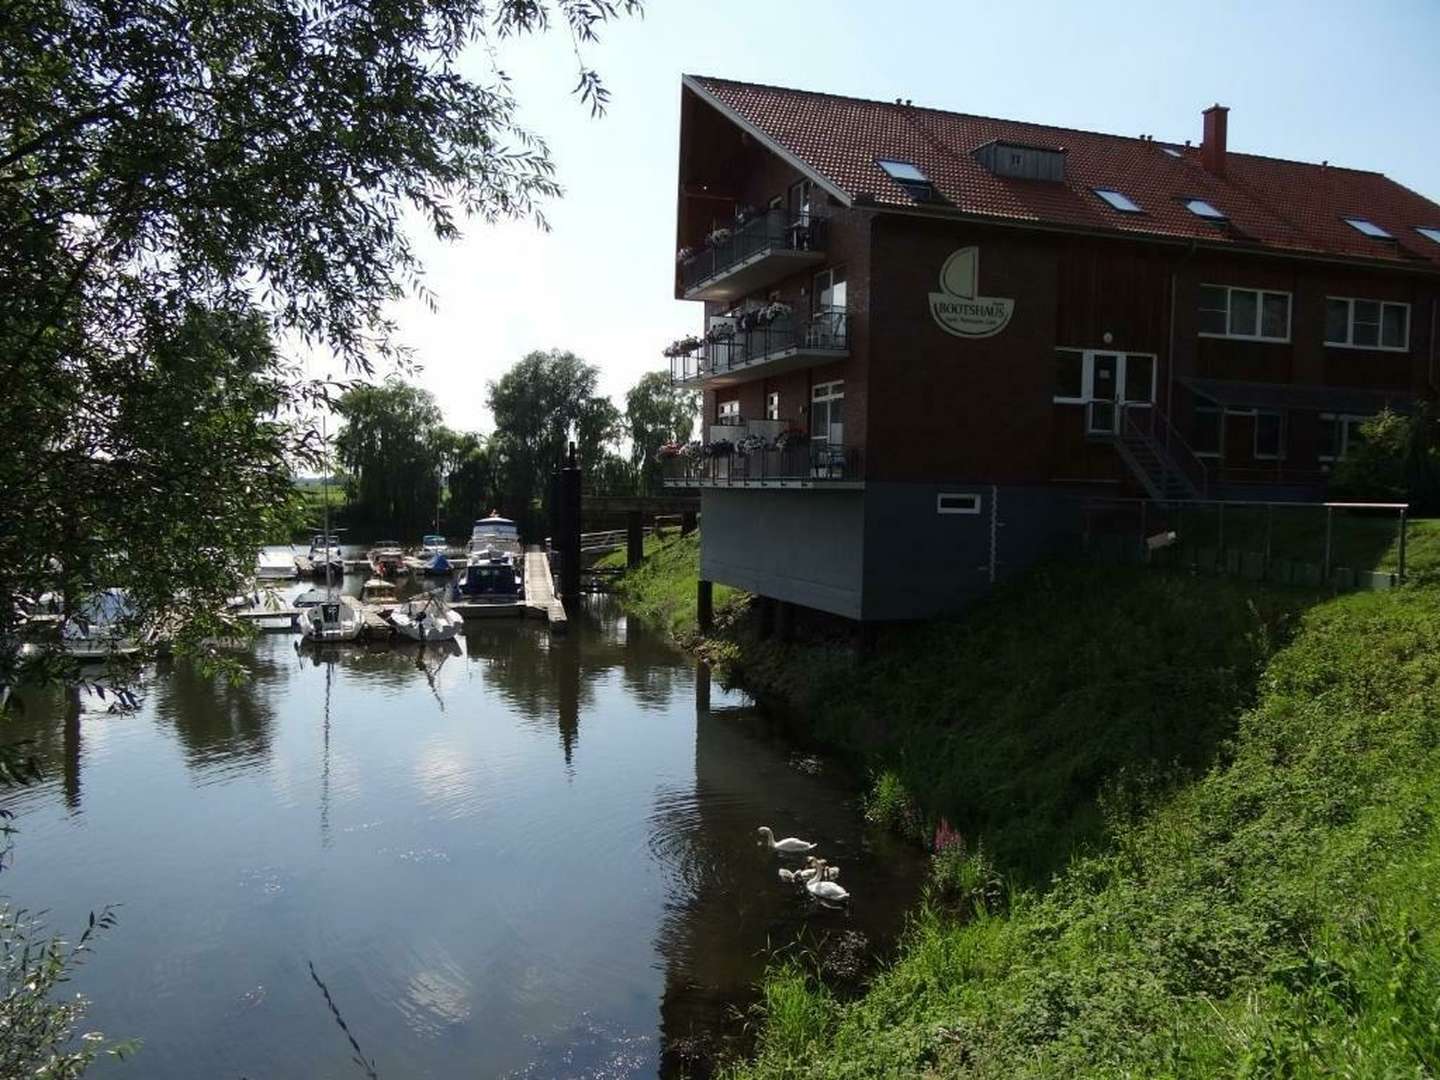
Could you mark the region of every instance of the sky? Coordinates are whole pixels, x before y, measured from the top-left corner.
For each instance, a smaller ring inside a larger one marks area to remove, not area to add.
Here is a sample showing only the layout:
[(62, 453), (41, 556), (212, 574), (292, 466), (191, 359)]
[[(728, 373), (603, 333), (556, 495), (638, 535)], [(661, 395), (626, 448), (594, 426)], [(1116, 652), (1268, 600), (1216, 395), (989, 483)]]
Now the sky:
[[(513, 78), (523, 123), (548, 139), (565, 195), (547, 206), (548, 234), (529, 223), (467, 224), (463, 240), (445, 245), (416, 229), (415, 238), (439, 310), (409, 301), (394, 308), (401, 342), (411, 347), (421, 368), (415, 380), (435, 394), (450, 427), (489, 432), (486, 386), (532, 349), (567, 348), (601, 369), (600, 389), (623, 407), (623, 393), (645, 373), (665, 366), (659, 351), (670, 341), (701, 329), (702, 305), (673, 300), (678, 123), (681, 73), (703, 74), (882, 100), (904, 97), (928, 107), (1171, 141), (1201, 140), (1201, 110), (1215, 102), (1229, 106), (1229, 147), (1238, 151), (1376, 170), (1440, 202), (1436, 117), (1440, 114), (1440, 1), (1179, 3), (1031, 2), (784, 0), (648, 0), (645, 15), (602, 27), (602, 41), (586, 50), (586, 62), (599, 70), (613, 97), (607, 114), (597, 120), (573, 96), (576, 60), (564, 31), (505, 46), (499, 63)], [(474, 74), (487, 73), (489, 63), (475, 57)]]

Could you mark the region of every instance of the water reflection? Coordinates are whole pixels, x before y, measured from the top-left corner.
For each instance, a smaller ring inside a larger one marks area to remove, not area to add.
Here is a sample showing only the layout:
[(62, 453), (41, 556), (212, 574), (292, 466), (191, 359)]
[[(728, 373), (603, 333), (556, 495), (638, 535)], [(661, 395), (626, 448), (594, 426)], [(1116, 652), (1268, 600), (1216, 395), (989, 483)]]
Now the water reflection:
[[(575, 613), (568, 637), (551, 637), (541, 622), (510, 619), (471, 623), (451, 648), (380, 644), (297, 648), (289, 635), (269, 635), (238, 654), (252, 678), (234, 686), (176, 661), (151, 674), (138, 714), (116, 717), (91, 699), (39, 694), (22, 724), (52, 779), (22, 797), (20, 858), (7, 886), (20, 903), (54, 909), (57, 926), (69, 927), (100, 903), (123, 903), (121, 924), (82, 971), (75, 988), (93, 997), (96, 1027), (145, 1039), (144, 1072), (161, 1080), (198, 1075), (347, 1075), (350, 1052), (308, 971), (312, 961), (379, 1075), (609, 1076), (702, 1075), (719, 1054), (745, 1044), (736, 1010), (748, 1004), (766, 945), (860, 929), (879, 950), (913, 895), (914, 862), (864, 834), (850, 786), (834, 768), (797, 756), (744, 701), (602, 599)], [(775, 855), (754, 845), (758, 824), (819, 839), (857, 899), (849, 912), (818, 911), (777, 883)]]

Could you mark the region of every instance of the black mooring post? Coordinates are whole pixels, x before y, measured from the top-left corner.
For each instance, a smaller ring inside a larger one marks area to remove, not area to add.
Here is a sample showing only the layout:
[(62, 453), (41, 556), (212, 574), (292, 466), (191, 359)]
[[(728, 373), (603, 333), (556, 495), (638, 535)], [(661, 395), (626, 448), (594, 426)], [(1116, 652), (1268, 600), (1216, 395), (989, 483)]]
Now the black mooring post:
[(573, 443), (571, 443), (567, 460), (558, 473), (559, 505), (559, 540), (557, 545), (561, 555), (560, 598), (567, 602), (578, 599), (580, 591), (581, 549), (581, 472)]
[(627, 568), (633, 568), (639, 565), (644, 559), (643, 545), (644, 533), (642, 512), (637, 509), (627, 511)]

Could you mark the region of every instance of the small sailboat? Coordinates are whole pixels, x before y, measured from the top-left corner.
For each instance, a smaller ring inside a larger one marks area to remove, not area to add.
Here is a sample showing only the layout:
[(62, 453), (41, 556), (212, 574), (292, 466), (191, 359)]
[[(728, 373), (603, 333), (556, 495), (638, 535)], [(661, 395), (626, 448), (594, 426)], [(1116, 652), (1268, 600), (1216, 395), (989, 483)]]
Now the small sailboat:
[(390, 620), (397, 632), (406, 637), (423, 642), (441, 642), (453, 640), (463, 629), (463, 618), (444, 600), (440, 590), (435, 590), (401, 604), (390, 612)]
[(363, 631), (363, 610), (354, 597), (342, 595), (332, 595), (317, 603), (304, 607), (298, 617), (301, 633), (305, 639), (316, 642), (353, 641), (359, 638)]

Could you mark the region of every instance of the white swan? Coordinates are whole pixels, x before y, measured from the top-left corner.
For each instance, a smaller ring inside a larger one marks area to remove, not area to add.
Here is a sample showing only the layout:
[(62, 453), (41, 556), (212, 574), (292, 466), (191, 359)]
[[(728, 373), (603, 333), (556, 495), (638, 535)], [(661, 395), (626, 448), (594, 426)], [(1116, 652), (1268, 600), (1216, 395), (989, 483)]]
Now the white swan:
[[(795, 872), (794, 876), (805, 883), (815, 879), (821, 865), (821, 861), (812, 856), (808, 858), (808, 867)], [(825, 863), (823, 873), (823, 880), (836, 881), (840, 875), (840, 866)]]
[(767, 844), (770, 849), (789, 854), (801, 854), (815, 849), (818, 845), (793, 837), (788, 837), (777, 841), (774, 837), (772, 830), (767, 826), (761, 826), (758, 830), (763, 842)]
[(787, 884), (799, 884), (803, 883), (805, 879), (800, 876), (804, 871), (795, 872), (785, 868), (780, 868), (778, 872), (780, 881)]
[[(850, 898), (850, 894), (841, 886), (834, 881), (819, 879), (813, 879), (806, 882), (806, 888), (810, 895), (823, 901), (832, 902), (847, 902)], [(823, 861), (819, 861), (816, 868), (822, 878), (826, 871), (826, 865)]]

